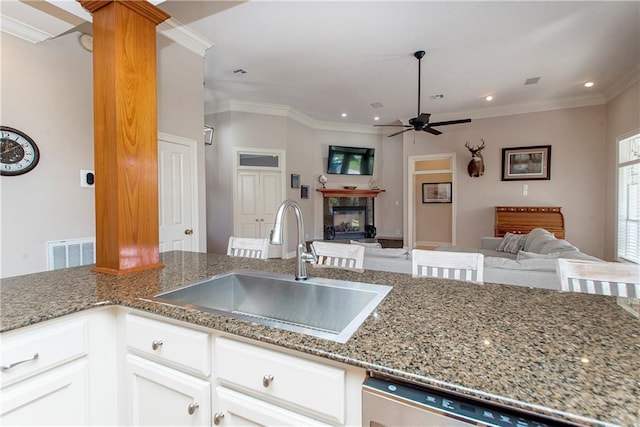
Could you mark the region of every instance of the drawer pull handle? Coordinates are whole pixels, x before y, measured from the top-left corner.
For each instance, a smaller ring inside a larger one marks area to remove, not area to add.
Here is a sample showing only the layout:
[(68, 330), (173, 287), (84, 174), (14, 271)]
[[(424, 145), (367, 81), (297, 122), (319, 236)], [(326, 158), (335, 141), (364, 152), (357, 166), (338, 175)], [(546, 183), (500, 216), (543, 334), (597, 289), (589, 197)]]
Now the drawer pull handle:
[(8, 370), (18, 365), (39, 359), (39, 355), (40, 354), (36, 353), (30, 358), (29, 358), (19, 361), (11, 363), (7, 365), (4, 365), (0, 368), (3, 370)]
[(262, 383), (263, 387), (268, 388), (273, 381), (274, 380), (274, 376), (272, 374), (268, 374), (263, 376)]
[(155, 351), (159, 349), (163, 344), (163, 341), (161, 340), (154, 340), (152, 343), (152, 349)]
[(219, 425), (223, 419), (224, 417), (224, 413), (222, 412), (217, 412), (214, 414), (213, 421), (215, 425)]
[(193, 415), (195, 413), (199, 406), (199, 403), (195, 402), (188, 405), (188, 413), (189, 415)]

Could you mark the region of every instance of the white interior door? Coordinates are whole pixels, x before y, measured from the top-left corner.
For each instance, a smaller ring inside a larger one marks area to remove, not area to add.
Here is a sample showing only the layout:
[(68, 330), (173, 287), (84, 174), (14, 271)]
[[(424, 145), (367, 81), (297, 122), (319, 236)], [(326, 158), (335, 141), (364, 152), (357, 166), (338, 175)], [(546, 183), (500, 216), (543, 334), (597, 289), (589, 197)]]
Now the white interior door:
[[(256, 170), (240, 169), (237, 174), (237, 190), (236, 194), (237, 208), (235, 219), (234, 235), (238, 237), (268, 238), (275, 219), (275, 215), (282, 200), (282, 173), (278, 170)], [(282, 251), (281, 246), (270, 245), (269, 252), (269, 258), (281, 257)]]
[(160, 252), (175, 250), (198, 251), (198, 244), (194, 221), (194, 215), (196, 211), (194, 204), (195, 179), (194, 175), (195, 165), (195, 141), (161, 134), (158, 143), (159, 202), (159, 227)]

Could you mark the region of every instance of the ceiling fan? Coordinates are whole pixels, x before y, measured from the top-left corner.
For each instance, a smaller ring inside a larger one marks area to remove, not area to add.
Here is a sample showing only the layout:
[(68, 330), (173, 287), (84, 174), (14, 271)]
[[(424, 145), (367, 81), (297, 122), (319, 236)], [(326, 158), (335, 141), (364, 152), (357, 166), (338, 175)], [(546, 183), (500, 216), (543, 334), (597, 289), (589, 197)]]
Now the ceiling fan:
[(428, 132), (434, 135), (439, 135), (443, 133), (433, 127), (471, 122), (471, 119), (466, 119), (454, 120), (431, 123), (429, 123), (430, 113), (420, 113), (421, 71), (421, 59), (425, 56), (425, 51), (417, 51), (413, 54), (418, 60), (418, 116), (410, 119), (408, 125), (399, 124), (379, 125), (373, 125), (376, 126), (390, 126), (403, 127), (408, 128), (387, 136), (392, 137), (411, 130)]

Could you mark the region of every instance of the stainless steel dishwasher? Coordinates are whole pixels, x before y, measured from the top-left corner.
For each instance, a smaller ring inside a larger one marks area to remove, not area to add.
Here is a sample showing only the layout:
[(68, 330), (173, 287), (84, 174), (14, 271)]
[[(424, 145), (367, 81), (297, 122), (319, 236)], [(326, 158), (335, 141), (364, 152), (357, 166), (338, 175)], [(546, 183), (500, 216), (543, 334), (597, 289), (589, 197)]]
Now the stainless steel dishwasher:
[(538, 415), (525, 413), (478, 401), (455, 396), (442, 392), (416, 386), (391, 379), (374, 377), (368, 377), (363, 386), (362, 398), (362, 427), (388, 427), (405, 426), (418, 427), (468, 427), (469, 425), (507, 427), (577, 426), (575, 424), (561, 422)]

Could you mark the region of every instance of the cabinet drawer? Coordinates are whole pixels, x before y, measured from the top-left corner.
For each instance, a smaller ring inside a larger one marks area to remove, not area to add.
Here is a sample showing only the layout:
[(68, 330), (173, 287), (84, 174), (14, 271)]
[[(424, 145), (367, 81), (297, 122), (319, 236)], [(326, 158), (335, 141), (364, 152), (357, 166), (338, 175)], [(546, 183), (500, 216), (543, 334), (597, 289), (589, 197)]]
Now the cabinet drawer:
[(83, 356), (88, 353), (88, 327), (86, 319), (78, 319), (53, 325), (39, 326), (2, 335), (0, 381), (3, 387), (27, 377), (44, 371), (66, 362)]
[(270, 400), (282, 403), (296, 410), (301, 409), (318, 417), (326, 419), (334, 423), (344, 423), (345, 415), (345, 371), (340, 369), (252, 345), (223, 338), (217, 338), (215, 348), (216, 361), (215, 366), (217, 377), (221, 382), (240, 387), (260, 397), (266, 397)]
[(155, 359), (176, 364), (190, 371), (207, 376), (210, 374), (210, 348), (209, 334), (183, 327), (134, 315), (128, 314), (126, 318), (126, 343), (129, 349), (133, 349), (144, 355), (148, 355)]

